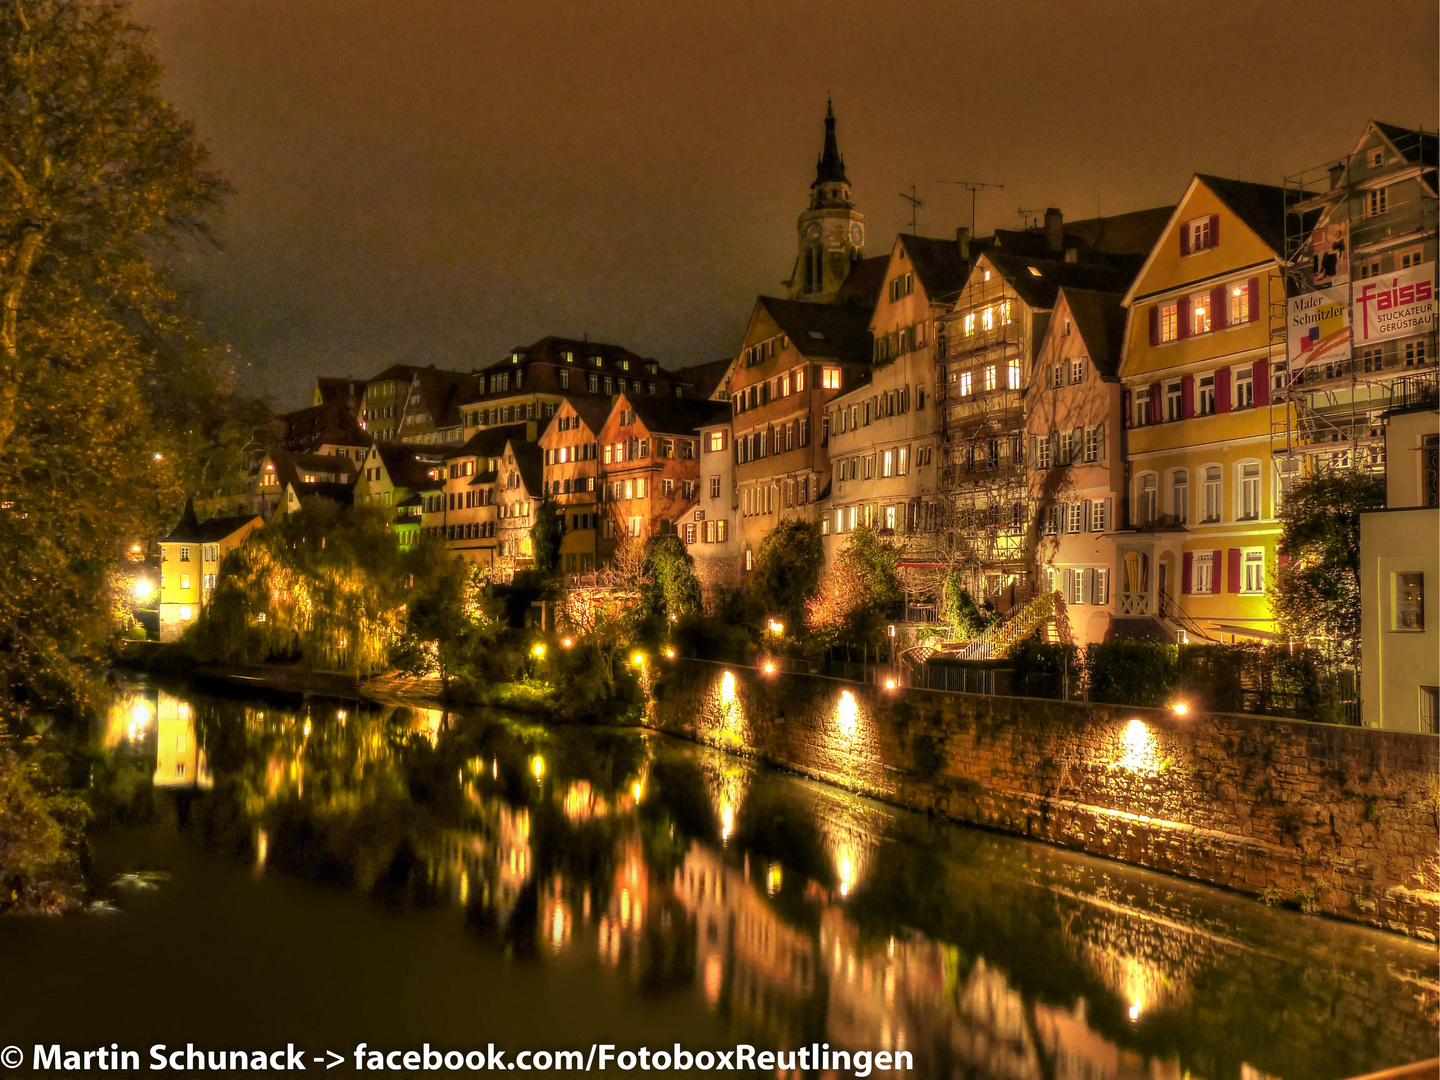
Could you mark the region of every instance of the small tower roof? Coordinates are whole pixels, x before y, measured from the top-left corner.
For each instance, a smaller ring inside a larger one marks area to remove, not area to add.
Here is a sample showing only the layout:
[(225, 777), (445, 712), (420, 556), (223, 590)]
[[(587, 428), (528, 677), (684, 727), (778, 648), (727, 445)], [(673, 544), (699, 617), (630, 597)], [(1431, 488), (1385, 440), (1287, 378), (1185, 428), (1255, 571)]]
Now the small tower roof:
[(843, 155), (839, 154), (835, 131), (836, 122), (831, 101), (827, 98), (827, 113), (825, 121), (826, 134), (823, 149), (817, 164), (816, 178), (811, 188), (827, 183), (848, 183), (844, 167)]

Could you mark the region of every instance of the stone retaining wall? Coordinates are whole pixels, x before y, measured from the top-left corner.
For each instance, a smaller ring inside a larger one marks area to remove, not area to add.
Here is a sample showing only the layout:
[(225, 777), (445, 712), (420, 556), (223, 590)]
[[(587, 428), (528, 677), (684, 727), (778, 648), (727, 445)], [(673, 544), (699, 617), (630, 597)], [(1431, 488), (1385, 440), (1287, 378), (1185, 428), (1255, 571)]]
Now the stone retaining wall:
[(1016, 834), (1435, 941), (1440, 913), (1440, 844), (1437, 838), (1439, 740), (1432, 736), (1234, 715), (1180, 715), (1164, 710), (917, 690), (892, 690), (810, 676), (764, 676), (749, 668), (684, 659), (650, 668), (648, 724), (911, 809)]

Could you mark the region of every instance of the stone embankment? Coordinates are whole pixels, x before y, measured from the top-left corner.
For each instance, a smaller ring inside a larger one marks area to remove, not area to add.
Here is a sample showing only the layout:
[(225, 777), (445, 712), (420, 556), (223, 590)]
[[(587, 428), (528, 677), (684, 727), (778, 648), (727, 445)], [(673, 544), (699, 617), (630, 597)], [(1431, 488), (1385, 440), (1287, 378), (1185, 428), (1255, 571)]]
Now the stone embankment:
[(763, 675), (750, 668), (693, 660), (658, 663), (650, 672), (649, 726), (739, 753), (897, 805), (1106, 857), (1315, 911), (1435, 941), (1440, 913), (1437, 752), (1436, 737), (1241, 715), (1187, 714), (1166, 710), (867, 686), (811, 676)]

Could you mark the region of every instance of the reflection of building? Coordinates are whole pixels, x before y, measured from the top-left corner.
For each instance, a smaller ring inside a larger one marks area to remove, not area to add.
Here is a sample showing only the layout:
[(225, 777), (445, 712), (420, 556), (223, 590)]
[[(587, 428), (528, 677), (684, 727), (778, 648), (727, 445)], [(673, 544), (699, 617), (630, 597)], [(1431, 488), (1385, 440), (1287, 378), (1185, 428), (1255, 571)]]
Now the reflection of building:
[(708, 1003), (717, 1006), (723, 996), (728, 1002), (733, 1028), (756, 1042), (781, 1048), (799, 1045), (808, 1035), (807, 1021), (813, 1012), (818, 968), (814, 945), (810, 937), (786, 924), (744, 874), (726, 865), (715, 851), (693, 844), (675, 874), (675, 892), (697, 929), (696, 970)]
[(199, 616), (202, 609), (209, 601), (216, 582), (220, 563), (229, 552), (240, 546), (249, 535), (263, 523), (259, 515), (244, 515), (210, 518), (203, 522), (197, 521), (192, 501), (187, 500), (184, 514), (171, 533), (161, 540), (161, 578), (159, 604), (160, 639), (167, 642), (177, 640)]
[(153, 782), (155, 786), (173, 788), (196, 787), (206, 789), (213, 787), (213, 778), (210, 773), (204, 749), (198, 743), (192, 709), (189, 704), (162, 690), (159, 693), (156, 717), (157, 737), (157, 759)]
[(1433, 733), (1440, 732), (1440, 612), (1435, 601), (1440, 582), (1440, 451), (1440, 426), (1433, 402), (1425, 408), (1391, 414), (1384, 430), (1387, 499), (1385, 509), (1361, 515), (1360, 586), (1361, 590), (1362, 720), (1367, 726)]

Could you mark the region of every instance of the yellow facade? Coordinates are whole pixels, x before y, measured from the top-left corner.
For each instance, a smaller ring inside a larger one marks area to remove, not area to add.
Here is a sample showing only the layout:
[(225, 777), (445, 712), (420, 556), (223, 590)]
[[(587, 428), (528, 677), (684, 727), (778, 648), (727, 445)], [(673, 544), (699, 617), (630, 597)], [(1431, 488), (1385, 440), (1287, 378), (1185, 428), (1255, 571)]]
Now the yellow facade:
[(1116, 617), (1155, 619), (1179, 640), (1268, 639), (1276, 631), (1268, 593), (1275, 574), (1280, 527), (1276, 517), (1283, 479), (1271, 457), (1272, 430), (1285, 426), (1281, 406), (1270, 404), (1284, 378), (1284, 347), (1271, 339), (1271, 304), (1284, 296), (1275, 246), (1285, 203), (1282, 189), (1196, 176), (1126, 298), (1129, 315), (1121, 369), (1127, 469), (1127, 518), (1117, 536)]

